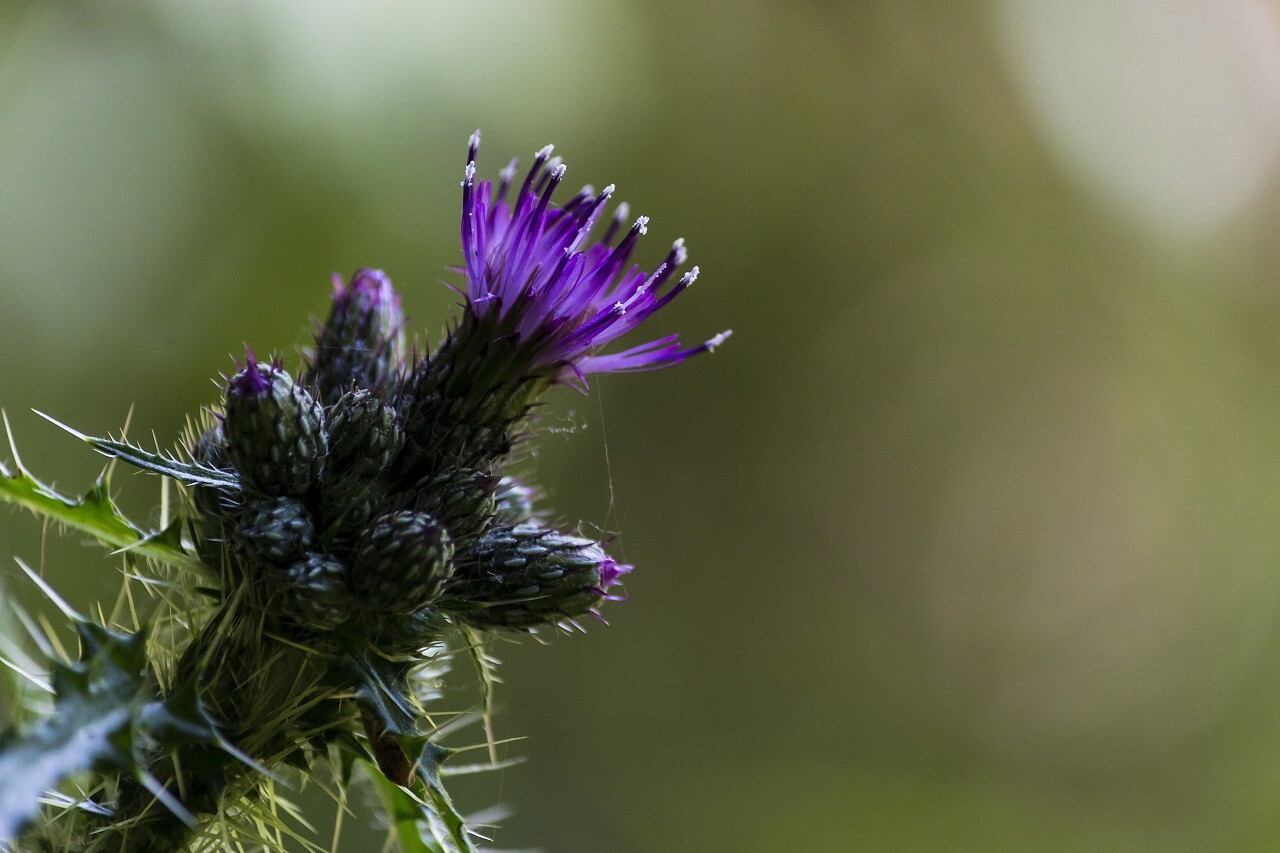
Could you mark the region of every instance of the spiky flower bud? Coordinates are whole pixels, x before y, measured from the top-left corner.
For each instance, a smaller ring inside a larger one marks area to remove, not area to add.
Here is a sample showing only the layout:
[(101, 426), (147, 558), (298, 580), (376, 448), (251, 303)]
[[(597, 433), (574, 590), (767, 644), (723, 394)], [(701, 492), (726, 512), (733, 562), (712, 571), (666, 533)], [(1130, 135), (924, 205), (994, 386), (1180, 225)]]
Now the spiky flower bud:
[(247, 504), (232, 537), (232, 551), (248, 566), (287, 565), (301, 557), (311, 547), (314, 535), (314, 525), (309, 512), (301, 501), (288, 497), (271, 497), (254, 500)]
[(343, 536), (351, 536), (364, 526), (385, 496), (387, 488), (385, 475), (403, 446), (404, 438), (395, 409), (368, 390), (362, 389), (345, 393), (329, 411), (328, 424), (330, 451), (326, 467), (328, 474), (320, 495), (320, 513), (326, 530), (333, 528)]
[(276, 605), (281, 616), (298, 626), (319, 631), (331, 631), (347, 620), (353, 611), (353, 599), (345, 566), (334, 558), (319, 554), (311, 554), (287, 568), (281, 577)]
[(458, 329), (431, 356), (418, 362), (405, 380), (399, 401), (409, 439), (401, 461), (404, 472), (414, 479), (434, 475), (453, 466), (485, 468), (508, 453), (522, 435), (514, 430), (531, 408), (537, 396), (552, 384), (543, 377), (526, 376), (510, 367), (520, 363), (520, 342), (479, 332), (466, 335), (461, 334), (479, 321), (470, 314), (464, 314)]
[(385, 487), (378, 481), (347, 477), (335, 477), (326, 483), (320, 497), (319, 512), (322, 535), (326, 537), (336, 536), (348, 542), (359, 537), (379, 510), (385, 496)]
[(399, 298), (387, 276), (381, 270), (359, 269), (345, 287), (340, 277), (335, 275), (333, 301), (328, 318), (317, 334), (308, 375), (325, 405), (331, 405), (353, 387), (379, 390), (397, 374), (404, 356), (403, 317)]
[(455, 544), (461, 546), (482, 533), (493, 520), (496, 507), (494, 492), (499, 482), (499, 478), (470, 469), (460, 468), (422, 479), (416, 488), (418, 496), (416, 508), (433, 516), (445, 526)]
[(361, 389), (343, 394), (329, 412), (328, 421), (330, 456), (328, 464), (331, 471), (341, 470), (344, 475), (367, 476), (381, 472), (388, 468), (399, 453), (405, 441), (395, 408), (381, 400), (369, 390)]
[(327, 453), (327, 440), (322, 407), (275, 362), (268, 364), (257, 362), (249, 351), (246, 366), (233, 376), (226, 389), (224, 428), (231, 460), (249, 486), (265, 493), (279, 495), (304, 494), (321, 475)]
[(363, 603), (371, 610), (393, 614), (407, 614), (428, 605), (438, 597), (443, 585), (452, 574), (454, 546), (444, 526), (428, 514), (409, 510), (378, 516), (359, 539), (354, 552), (352, 578), (353, 588)]
[(495, 528), (459, 560), (458, 577), (449, 585), (448, 596), (439, 605), (454, 611), (457, 618), (475, 627), (523, 630), (570, 620), (594, 612), (606, 600), (619, 600), (608, 591), (632, 567), (615, 562), (595, 541), (529, 525)]

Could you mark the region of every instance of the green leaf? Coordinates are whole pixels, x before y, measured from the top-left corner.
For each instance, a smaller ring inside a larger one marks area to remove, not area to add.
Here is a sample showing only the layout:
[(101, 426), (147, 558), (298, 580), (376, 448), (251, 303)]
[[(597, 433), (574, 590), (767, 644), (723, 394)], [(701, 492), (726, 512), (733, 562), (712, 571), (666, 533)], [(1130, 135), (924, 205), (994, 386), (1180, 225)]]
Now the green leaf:
[(447, 853), (437, 840), (424, 838), (420, 825), (426, 820), (425, 805), (416, 799), (410, 792), (387, 779), (371, 761), (364, 765), (371, 780), (381, 799), (402, 853)]
[(163, 530), (151, 531), (134, 524), (122, 514), (111, 499), (105, 472), (85, 495), (77, 498), (67, 497), (35, 478), (23, 467), (15, 455), (16, 473), (12, 473), (0, 462), (0, 501), (17, 505), (91, 535), (104, 545), (173, 566), (207, 573), (211, 570), (182, 546), (179, 526), (176, 522)]
[[(161, 692), (147, 658), (147, 628), (131, 633), (109, 629), (78, 614), (37, 574), (19, 560), (24, 572), (71, 624), (79, 635), (80, 659), (72, 664), (53, 658), (51, 646), (45, 644), (54, 698), (53, 710), (27, 732), (0, 732), (0, 848), (36, 816), (46, 795), (70, 775), (86, 771), (130, 774), (178, 818), (193, 827), (196, 819), (172, 791), (152, 774), (150, 766), (156, 747), (173, 750), (194, 744), (196, 751), (188, 751), (187, 759), (226, 755), (267, 776), (269, 771), (227, 742), (201, 700), (194, 680), (180, 685), (165, 698)], [(208, 762), (220, 777), (225, 761)]]
[(207, 486), (237, 491), (241, 488), (239, 479), (235, 474), (195, 463), (187, 463), (168, 456), (152, 453), (124, 442), (95, 437), (85, 437), (86, 441), (102, 454), (125, 461), (148, 472), (165, 475), (191, 486)]
[(494, 735), (492, 723), (492, 710), (494, 687), (499, 681), (496, 672), (499, 661), (488, 653), (484, 647), (484, 639), (478, 631), (462, 624), (459, 629), (467, 645), (468, 653), (476, 669), (480, 684), (482, 704), (482, 719), (491, 763), (497, 763), (496, 741)]
[(441, 766), (455, 752), (426, 740), (417, 763), (418, 775), (421, 785), (425, 791), (430, 808), (425, 810), (426, 817), (433, 833), (446, 853), (476, 853), (468, 834), (463, 817), (457, 812), (441, 781)]
[(0, 753), (0, 842), (11, 840), (39, 812), (41, 796), (68, 776), (101, 765), (113, 765), (125, 759), (116, 743), (117, 736), (128, 731), (130, 716), (127, 708), (95, 709), (90, 704), (60, 703), (58, 715), (47, 719), (32, 732), (7, 744)]
[(135, 766), (134, 748), (135, 714), (143, 705), (145, 691), (151, 684), (137, 665), (146, 659), (144, 634), (118, 634), (83, 622), (78, 625), (87, 657), (74, 664), (52, 663), (52, 679), (56, 694), (54, 713), (24, 735), (10, 735), (0, 753), (0, 841), (13, 838), (38, 812), (42, 795), (70, 775), (87, 770), (126, 770)]
[(419, 722), (421, 714), (409, 697), (404, 682), (404, 665), (386, 659), (370, 649), (366, 648), (362, 650), (347, 650), (342, 658), (348, 672), (357, 683), (356, 698), (359, 705), (374, 715), (385, 728), (395, 736), (419, 736)]
[[(417, 762), (418, 777), (413, 792), (390, 781), (371, 763), (367, 764), (368, 773), (380, 795), (401, 849), (407, 853), (476, 853), (463, 818), (453, 805), (441, 782), (441, 766), (454, 752), (422, 738), (420, 755)], [(425, 838), (421, 829), (424, 823), (433, 837)], [(419, 791), (426, 795), (424, 800), (416, 795)]]

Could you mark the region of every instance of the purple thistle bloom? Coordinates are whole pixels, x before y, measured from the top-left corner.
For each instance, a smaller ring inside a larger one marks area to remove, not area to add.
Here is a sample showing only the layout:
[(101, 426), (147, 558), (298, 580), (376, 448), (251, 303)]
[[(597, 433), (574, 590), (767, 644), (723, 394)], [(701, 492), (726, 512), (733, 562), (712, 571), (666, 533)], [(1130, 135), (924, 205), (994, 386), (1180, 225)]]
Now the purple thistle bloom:
[(550, 369), (558, 379), (585, 390), (586, 375), (650, 370), (674, 365), (697, 353), (712, 351), (732, 333), (726, 331), (695, 347), (682, 348), (675, 334), (618, 352), (601, 355), (599, 350), (635, 328), (690, 286), (698, 276), (697, 266), (670, 283), (687, 258), (683, 240), (677, 240), (664, 260), (651, 275), (628, 263), (638, 238), (647, 232), (648, 217), (639, 217), (615, 245), (611, 245), (627, 219), (627, 205), (620, 204), (601, 239), (590, 239), (615, 189), (612, 184), (598, 194), (589, 185), (559, 208), (549, 202), (564, 176), (566, 167), (551, 155), (551, 145), (539, 151), (513, 202), (507, 201), (517, 165), (515, 160), (502, 172), (498, 187), (487, 181), (475, 182), (479, 130), (471, 138), (464, 181), (461, 229), (468, 312), (493, 323), (495, 333), (531, 345), (532, 369)]

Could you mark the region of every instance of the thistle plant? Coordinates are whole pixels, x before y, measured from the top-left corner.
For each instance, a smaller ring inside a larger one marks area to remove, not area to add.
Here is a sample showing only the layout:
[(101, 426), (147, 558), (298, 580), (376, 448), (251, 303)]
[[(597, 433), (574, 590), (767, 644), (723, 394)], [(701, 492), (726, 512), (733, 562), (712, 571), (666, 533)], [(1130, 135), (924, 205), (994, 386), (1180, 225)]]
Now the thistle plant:
[[(328, 315), (294, 369), (248, 350), (222, 385), (222, 398), (196, 417), (175, 451), (154, 454), (121, 438), (88, 436), (64, 427), (114, 462), (87, 494), (69, 498), (33, 477), (13, 451), (12, 469), (0, 463), (0, 498), (90, 534), (124, 558), (126, 579), (116, 606), (78, 614), (35, 572), (21, 565), (79, 640), (69, 653), (51, 629), (9, 604), (31, 642), (4, 641), (5, 662), (31, 684), (17, 718), (0, 739), (0, 837), (30, 849), (161, 851), (256, 847), (322, 849), (294, 817), (286, 789), (309, 782), (325, 786), (346, 809), (348, 787), (364, 777), (380, 795), (389, 829), (403, 851), (473, 851), (478, 836), (443, 788), (456, 750), (444, 742), (471, 720), (483, 720), (491, 766), (499, 766), (488, 718), (496, 661), (489, 649), (496, 633), (572, 629), (621, 596), (621, 579), (633, 568), (610, 557), (607, 544), (556, 523), (533, 485), (517, 478), (525, 447), (537, 435), (539, 402), (557, 385), (587, 392), (589, 376), (664, 368), (716, 347), (728, 333), (687, 348), (673, 335), (621, 350), (606, 350), (695, 282), (680, 240), (651, 273), (630, 262), (648, 219), (629, 221), (623, 204), (606, 219), (614, 188), (585, 188), (560, 206), (552, 203), (566, 168), (544, 148), (517, 187), (514, 160), (495, 184), (477, 179), (478, 131), (471, 140), (462, 183), (462, 303), (440, 344), (424, 356), (408, 345), (400, 299), (385, 273), (367, 268), (336, 282)], [(181, 508), (152, 531), (125, 518), (111, 500), (109, 476), (116, 459), (181, 485)], [(459, 656), (473, 660), (480, 686), (477, 712), (457, 715), (439, 708), (439, 679)]]

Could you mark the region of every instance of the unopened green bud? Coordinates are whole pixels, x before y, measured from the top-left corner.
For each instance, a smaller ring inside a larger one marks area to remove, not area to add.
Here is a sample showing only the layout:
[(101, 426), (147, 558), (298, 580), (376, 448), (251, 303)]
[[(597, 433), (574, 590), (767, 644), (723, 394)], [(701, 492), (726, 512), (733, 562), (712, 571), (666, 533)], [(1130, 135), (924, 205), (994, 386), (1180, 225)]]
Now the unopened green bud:
[(339, 276), (334, 276), (334, 296), (329, 316), (317, 334), (307, 379), (314, 384), (324, 404), (331, 405), (352, 388), (380, 391), (399, 371), (404, 355), (403, 315), (399, 298), (386, 275), (378, 270), (361, 269), (356, 272), (349, 284), (344, 286)]
[(452, 573), (454, 546), (444, 526), (427, 513), (401, 511), (380, 516), (374, 520), (358, 541), (353, 559), (353, 587), (361, 601), (372, 611), (394, 614), (408, 614), (433, 602)]
[(368, 390), (356, 390), (345, 394), (335, 403), (328, 416), (329, 454), (328, 468), (331, 472), (367, 477), (379, 474), (390, 466), (404, 445), (405, 437), (398, 422), (396, 410)]
[(608, 590), (633, 567), (615, 562), (595, 541), (529, 525), (493, 529), (459, 561), (458, 575), (450, 585), (447, 598), (440, 602), (441, 607), (453, 611), (457, 619), (475, 627), (524, 630), (593, 614), (604, 601), (619, 599)]
[(353, 537), (365, 526), (385, 496), (387, 489), (384, 473), (393, 463), (404, 444), (404, 434), (399, 425), (396, 410), (367, 389), (345, 393), (330, 410), (328, 418), (329, 458), (326, 464), (326, 477), (320, 495), (320, 514), (326, 531), (333, 530), (345, 538)]
[(455, 544), (462, 546), (485, 531), (493, 520), (496, 507), (494, 492), (499, 478), (477, 471), (463, 468), (452, 470), (421, 480), (415, 489), (418, 494), (416, 506), (419, 511), (428, 513), (444, 524)]
[(235, 528), (232, 540), (232, 550), (248, 567), (273, 565), (282, 566), (295, 561), (311, 548), (314, 535), (314, 526), (308, 510), (301, 501), (288, 497), (274, 497), (254, 500), (245, 506), (240, 522)]
[(280, 615), (293, 624), (318, 631), (332, 631), (349, 618), (353, 609), (353, 600), (346, 569), (342, 563), (326, 555), (312, 554), (290, 566), (282, 575), (276, 601)]
[(257, 362), (249, 351), (246, 366), (227, 383), (224, 427), (230, 458), (248, 486), (268, 494), (293, 495), (305, 493), (322, 474), (327, 452), (327, 438), (321, 406), (276, 363), (266, 364)]

